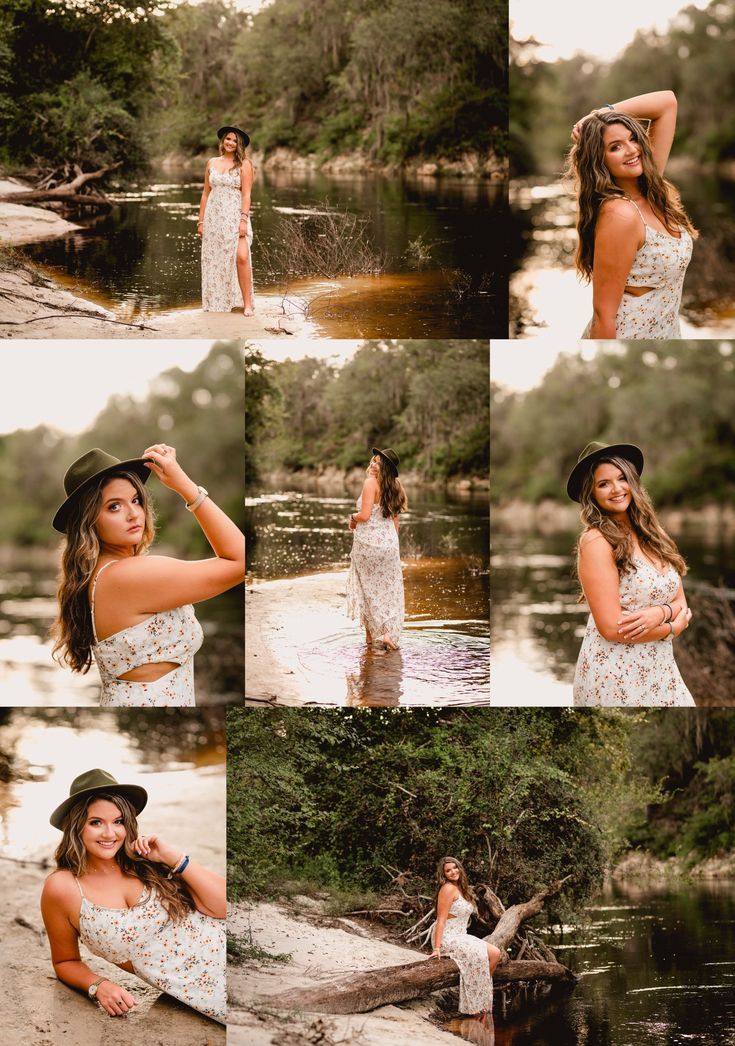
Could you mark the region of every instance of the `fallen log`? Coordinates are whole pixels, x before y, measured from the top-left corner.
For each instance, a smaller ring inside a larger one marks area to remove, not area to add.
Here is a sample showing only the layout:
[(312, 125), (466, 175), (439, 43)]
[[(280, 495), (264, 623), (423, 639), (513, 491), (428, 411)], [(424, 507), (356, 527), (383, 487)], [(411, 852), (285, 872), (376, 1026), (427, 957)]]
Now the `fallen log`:
[(111, 206), (105, 195), (97, 192), (82, 193), (78, 191), (91, 181), (98, 180), (111, 171), (121, 167), (121, 161), (91, 172), (83, 172), (77, 167), (77, 176), (71, 180), (51, 188), (24, 190), (0, 195), (0, 202), (9, 202), (21, 204), (42, 202), (57, 201), (74, 204), (78, 206), (89, 206), (99, 208), (107, 208)]
[[(315, 988), (295, 989), (262, 999), (263, 1003), (280, 1008), (340, 1014), (365, 1012), (384, 1005), (404, 1002), (459, 984), (459, 967), (451, 958), (421, 959), (405, 965), (387, 967), (333, 979)], [(492, 906), (499, 917), (496, 927), (484, 940), (496, 945), (507, 957), (507, 950), (522, 923), (540, 912), (546, 899), (559, 891), (566, 879), (561, 879), (547, 886), (528, 901), (505, 909), (497, 898), (484, 896), (488, 909)], [(576, 984), (576, 975), (560, 963), (531, 958), (519, 960), (508, 959), (495, 970), (494, 982), (497, 986), (524, 981), (554, 982), (570, 985)]]

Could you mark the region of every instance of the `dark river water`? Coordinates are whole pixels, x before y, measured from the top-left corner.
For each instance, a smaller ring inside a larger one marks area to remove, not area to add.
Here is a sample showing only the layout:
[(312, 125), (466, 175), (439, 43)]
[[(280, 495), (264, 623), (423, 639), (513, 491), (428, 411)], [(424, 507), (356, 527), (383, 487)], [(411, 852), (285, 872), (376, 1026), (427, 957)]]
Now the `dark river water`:
[(466, 1040), (488, 1046), (695, 1046), (731, 1046), (735, 1041), (735, 881), (719, 881), (699, 884), (642, 885), (618, 884), (608, 887), (598, 901), (587, 909), (583, 924), (566, 928), (562, 940), (547, 939), (559, 961), (570, 967), (580, 978), (575, 989), (527, 1006), (521, 1019), (496, 1013), (485, 1028), (470, 1027), (478, 1022), (454, 1021), (445, 1027)]
[[(12, 566), (4, 566), (0, 580), (0, 706), (42, 706), (99, 705), (99, 674), (94, 664), (87, 674), (79, 675), (59, 666), (53, 659), (49, 630), (56, 613), (54, 565), (41, 565), (33, 555), (24, 560), (22, 550), (17, 550)], [(204, 631), (204, 642), (194, 661), (197, 704), (218, 704), (242, 700), (243, 660), (243, 593), (241, 588), (229, 591), (212, 600), (197, 604), (196, 613)]]
[[(571, 704), (571, 690), (575, 667), (589, 611), (586, 604), (577, 602), (578, 586), (573, 574), (573, 553), (578, 534), (576, 530), (541, 533), (537, 531), (515, 531), (494, 523), (492, 535), (492, 618), (493, 658), (492, 691), (494, 704)], [(723, 586), (735, 599), (735, 541), (719, 531), (715, 533), (692, 525), (675, 538), (690, 568), (684, 583), (690, 602), (710, 586)]]
[[(511, 187), (511, 337), (530, 337), (542, 334), (579, 339), (591, 313), (592, 289), (579, 281), (574, 270), (574, 256), (576, 248), (575, 202), (568, 188), (559, 179), (539, 178), (517, 180)], [(694, 225), (700, 232), (686, 276), (682, 301), (682, 336), (711, 338), (735, 332), (735, 181), (697, 173), (674, 178)]]
[[(325, 205), (369, 219), (369, 241), (384, 261), (384, 274), (357, 280), (347, 319), (360, 336), (445, 337), (503, 337), (507, 328), (507, 211), (505, 187), (463, 180), (409, 180), (380, 177), (331, 178), (321, 174), (259, 173), (256, 178), (252, 209), (254, 232), (253, 263), (256, 292), (278, 287), (285, 273), (267, 270), (265, 250), (277, 239), (281, 214), (306, 217)], [(146, 312), (200, 304), (200, 241), (195, 230), (202, 184), (197, 177), (168, 174), (112, 195), (115, 205), (108, 214), (80, 222), (84, 228), (63, 238), (23, 246), (23, 251), (33, 260), (73, 278), (82, 292), (87, 287), (127, 318)], [(336, 309), (332, 318), (336, 326), (334, 336), (343, 336), (345, 317)]]

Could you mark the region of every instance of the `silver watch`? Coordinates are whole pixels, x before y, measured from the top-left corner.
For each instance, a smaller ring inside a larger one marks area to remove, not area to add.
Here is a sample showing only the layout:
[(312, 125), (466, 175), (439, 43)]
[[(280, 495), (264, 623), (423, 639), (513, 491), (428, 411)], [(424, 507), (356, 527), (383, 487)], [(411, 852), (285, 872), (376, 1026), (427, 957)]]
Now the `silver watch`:
[(198, 486), (198, 495), (191, 503), (187, 503), (185, 507), (188, 511), (192, 512), (196, 511), (208, 496), (208, 491), (202, 486)]
[(94, 982), (90, 985), (87, 991), (89, 998), (96, 1001), (98, 986), (108, 978), (100, 977)]

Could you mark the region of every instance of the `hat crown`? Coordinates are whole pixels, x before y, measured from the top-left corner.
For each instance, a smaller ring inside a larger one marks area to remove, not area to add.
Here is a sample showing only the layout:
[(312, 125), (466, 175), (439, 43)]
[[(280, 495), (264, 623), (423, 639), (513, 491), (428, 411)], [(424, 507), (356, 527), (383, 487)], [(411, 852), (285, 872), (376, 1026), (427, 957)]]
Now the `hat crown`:
[(112, 774), (102, 769), (96, 768), (83, 773), (73, 780), (70, 786), (69, 795), (71, 797), (78, 793), (91, 788), (99, 788), (114, 787), (119, 784)]
[(67, 470), (64, 477), (64, 486), (67, 496), (71, 495), (76, 489), (98, 473), (121, 463), (119, 459), (98, 448), (93, 448), (72, 463)]
[(592, 441), (583, 449), (578, 458), (578, 463), (590, 455), (606, 449), (608, 445), (598, 441)]

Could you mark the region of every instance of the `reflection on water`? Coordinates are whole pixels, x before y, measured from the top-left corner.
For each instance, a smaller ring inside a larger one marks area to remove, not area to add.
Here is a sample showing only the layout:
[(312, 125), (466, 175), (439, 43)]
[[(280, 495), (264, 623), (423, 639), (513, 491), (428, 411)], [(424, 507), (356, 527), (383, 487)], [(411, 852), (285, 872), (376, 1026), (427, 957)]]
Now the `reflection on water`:
[(0, 784), (0, 848), (6, 857), (48, 856), (59, 839), (58, 832), (48, 824), (49, 813), (68, 795), (70, 782), (85, 769), (101, 766), (122, 782), (130, 780), (136, 782), (155, 774), (155, 795), (150, 796), (159, 808), (183, 798), (198, 780), (196, 773), (207, 776), (214, 767), (221, 774), (226, 754), (224, 715), (218, 710), (151, 709), (142, 716), (140, 710), (35, 710), (0, 710), (0, 755), (7, 757), (17, 779)]
[(475, 1018), (471, 1017), (455, 1018), (441, 1025), (445, 1030), (466, 1041), (483, 1046), (496, 1046), (495, 1025), (492, 1014), (486, 1014), (481, 1017)]
[[(494, 704), (505, 705), (520, 703), (558, 705), (571, 704), (571, 689), (575, 667), (589, 612), (586, 604), (577, 602), (579, 588), (574, 576), (574, 551), (578, 531), (513, 531), (497, 522), (493, 527), (492, 582), (492, 624), (493, 650), (492, 692)], [(675, 538), (690, 568), (684, 585), (690, 592), (704, 584), (721, 585), (735, 591), (735, 561), (732, 538), (719, 529), (715, 532), (692, 525)]]
[[(268, 646), (285, 668), (291, 690), (298, 689), (302, 703), (367, 705), (430, 704), (487, 704), (489, 700), (488, 560), (489, 528), (487, 495), (464, 497), (433, 491), (410, 491), (411, 510), (400, 530), (406, 606), (406, 626), (398, 653), (366, 648), (363, 630), (346, 616), (346, 574), (352, 538), (345, 521), (354, 507), (354, 498), (292, 491), (284, 493), (263, 492), (248, 499), (246, 513), (249, 569), (256, 578), (284, 578), (260, 585), (273, 610), (266, 630)], [(249, 669), (248, 697), (263, 697)], [(257, 592), (247, 604), (252, 610), (253, 623), (259, 609)]]
[[(24, 561), (19, 550), (12, 566), (5, 566), (0, 584), (0, 705), (20, 707), (33, 706), (95, 706), (99, 704), (99, 675), (94, 664), (87, 674), (79, 675), (60, 666), (52, 657), (52, 642), (48, 634), (57, 610), (55, 595), (55, 565)], [(195, 680), (198, 704), (221, 703), (227, 700), (242, 700), (242, 589), (238, 588), (197, 606), (197, 614), (205, 633), (204, 645), (195, 659)]]
[[(527, 337), (548, 334), (578, 340), (591, 314), (591, 288), (578, 279), (574, 267), (576, 244), (576, 204), (567, 187), (557, 180), (537, 178), (516, 181), (512, 187), (512, 250), (515, 269), (510, 284), (512, 302), (511, 337)], [(735, 183), (711, 177), (705, 178), (698, 173), (696, 177), (676, 177), (688, 210), (701, 235), (695, 249), (685, 282), (682, 309), (682, 337), (711, 338), (735, 332), (735, 297), (733, 293), (732, 253), (735, 236)]]
[(561, 941), (548, 941), (562, 962), (571, 967), (581, 978), (574, 991), (525, 1012), (519, 1019), (504, 1019), (496, 1014), (495, 1046), (624, 1046), (676, 1046), (696, 1042), (698, 1046), (726, 1046), (733, 1043), (732, 1030), (735, 1025), (735, 953), (732, 930), (735, 921), (735, 883), (722, 881), (697, 885), (611, 885), (588, 911), (585, 924), (566, 930)]
[[(253, 263), (256, 292), (279, 286), (287, 274), (266, 272), (265, 251), (271, 256), (280, 213), (308, 215), (325, 203), (371, 219), (370, 234), (375, 248), (385, 258), (388, 277), (403, 273), (402, 280), (380, 279), (346, 283), (338, 315), (350, 325), (349, 336), (362, 329), (362, 336), (504, 336), (507, 326), (507, 265), (503, 237), (497, 233), (507, 222), (504, 188), (486, 182), (407, 180), (376, 177), (330, 178), (321, 174), (259, 173), (253, 199)], [(168, 182), (137, 187), (112, 195), (117, 205), (107, 214), (83, 221), (84, 229), (66, 237), (22, 247), (32, 259), (67, 274), (131, 318), (141, 312), (200, 304), (200, 241), (195, 229), (202, 184), (197, 179), (172, 177)], [(331, 304), (320, 302), (320, 309), (335, 312), (337, 298)], [(425, 261), (416, 260), (426, 250)]]

